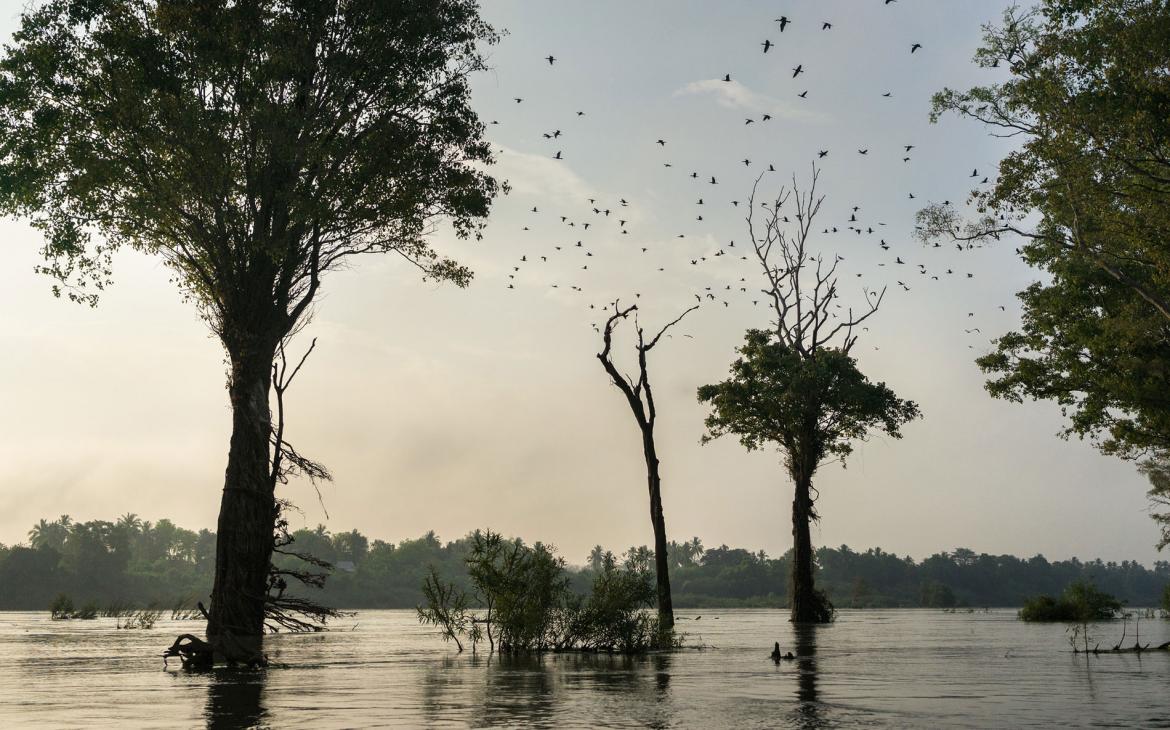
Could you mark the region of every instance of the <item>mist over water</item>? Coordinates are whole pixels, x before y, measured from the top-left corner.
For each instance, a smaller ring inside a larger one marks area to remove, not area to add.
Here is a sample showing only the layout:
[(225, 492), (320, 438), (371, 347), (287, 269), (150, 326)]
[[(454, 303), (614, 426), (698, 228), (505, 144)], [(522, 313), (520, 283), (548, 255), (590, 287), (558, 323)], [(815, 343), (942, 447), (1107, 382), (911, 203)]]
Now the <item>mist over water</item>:
[[(638, 657), (562, 654), (515, 658), (456, 652), (417, 623), (413, 611), (363, 611), (324, 634), (270, 636), (267, 647), (273, 666), (260, 672), (220, 670), (205, 675), (163, 668), (161, 650), (195, 623), (162, 620), (152, 630), (118, 630), (113, 619), (51, 622), (46, 613), (0, 613), (0, 726), (43, 728), (264, 727), (289, 728), (526, 726), (555, 728), (592, 727), (1170, 727), (1165, 689), (1170, 678), (1170, 653), (1084, 657), (1071, 654), (1063, 624), (1024, 624), (1009, 610), (953, 614), (927, 609), (843, 611), (834, 625), (796, 629), (783, 610), (680, 611), (680, 628), (699, 649)], [(1170, 621), (1155, 619), (1141, 621), (1142, 644), (1170, 640)], [(1119, 621), (1099, 624), (1092, 634), (1103, 647), (1116, 643), (1123, 627)], [(767, 656), (774, 640), (798, 658), (775, 665)]]

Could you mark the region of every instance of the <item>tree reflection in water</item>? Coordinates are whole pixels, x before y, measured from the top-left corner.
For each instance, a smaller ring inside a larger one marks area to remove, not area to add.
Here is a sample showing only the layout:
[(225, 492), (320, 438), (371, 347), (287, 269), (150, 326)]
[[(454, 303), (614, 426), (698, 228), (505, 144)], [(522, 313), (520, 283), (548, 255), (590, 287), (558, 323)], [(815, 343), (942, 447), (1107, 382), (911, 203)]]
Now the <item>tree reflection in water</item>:
[(599, 700), (606, 708), (605, 712), (645, 727), (660, 728), (673, 726), (673, 700), (671, 694), (671, 672), (674, 659), (669, 653), (633, 657), (601, 654), (550, 653), (542, 655), (491, 655), (448, 657), (434, 664), (426, 671), (421, 689), (424, 711), (430, 724), (458, 721), (463, 711), (470, 711), (478, 723), (487, 726), (526, 726), (548, 722), (554, 717), (583, 719), (596, 712)]
[(207, 730), (229, 730), (267, 726), (265, 722), (267, 711), (263, 702), (266, 674), (262, 671), (218, 670), (211, 672), (205, 714)]
[(821, 703), (818, 698), (816, 648), (816, 633), (823, 625), (807, 623), (797, 623), (792, 625), (796, 646), (797, 705), (790, 725), (802, 728), (820, 728), (826, 724), (821, 712)]

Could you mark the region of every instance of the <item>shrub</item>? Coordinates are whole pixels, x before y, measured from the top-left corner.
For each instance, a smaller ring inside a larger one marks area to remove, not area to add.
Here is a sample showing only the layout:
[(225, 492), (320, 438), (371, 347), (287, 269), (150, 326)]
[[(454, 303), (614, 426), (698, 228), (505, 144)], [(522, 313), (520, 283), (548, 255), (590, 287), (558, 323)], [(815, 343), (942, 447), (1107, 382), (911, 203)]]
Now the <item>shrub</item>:
[(55, 620), (69, 619), (73, 617), (74, 611), (74, 606), (71, 598), (65, 594), (59, 594), (54, 600), (51, 605), (51, 618)]
[(1112, 619), (1121, 608), (1121, 604), (1116, 598), (1099, 590), (1091, 582), (1078, 580), (1067, 587), (1059, 598), (1043, 595), (1027, 599), (1023, 607), (1019, 612), (1019, 618), (1026, 621), (1058, 621), (1083, 623), (1092, 621)]
[[(635, 653), (677, 645), (673, 632), (661, 633), (657, 619), (648, 613), (656, 595), (649, 571), (635, 567), (618, 567), (609, 554), (594, 578), (588, 597), (573, 592), (563, 558), (556, 556), (552, 549), (539, 543), (530, 547), (518, 540), (506, 541), (498, 533), (477, 531), (472, 537), (472, 548), (466, 560), (473, 593), (470, 597), (451, 583), (444, 583), (433, 567), (422, 586), (427, 605), (418, 607), (419, 622), (438, 626), (444, 640), (454, 640), (462, 651), (461, 635), (475, 644), (486, 636), (492, 650), (504, 653), (575, 650)], [(482, 607), (483, 616), (473, 614), (472, 602)]]

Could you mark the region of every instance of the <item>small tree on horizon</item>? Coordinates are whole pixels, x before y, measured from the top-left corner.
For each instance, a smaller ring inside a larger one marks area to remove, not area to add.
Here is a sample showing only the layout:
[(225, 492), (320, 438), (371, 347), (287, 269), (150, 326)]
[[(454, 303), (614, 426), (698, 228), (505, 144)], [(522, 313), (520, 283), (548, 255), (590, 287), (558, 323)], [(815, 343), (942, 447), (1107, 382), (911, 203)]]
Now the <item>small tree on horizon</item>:
[[(810, 523), (819, 519), (813, 476), (828, 457), (843, 460), (852, 452), (853, 442), (876, 430), (899, 439), (901, 425), (920, 416), (916, 403), (899, 399), (884, 383), (872, 383), (861, 373), (850, 351), (856, 342), (855, 328), (876, 312), (885, 293), (865, 292), (866, 306), (858, 315), (850, 308), (842, 318), (835, 315), (838, 293), (836, 270), (840, 257), (826, 267), (821, 256), (813, 256), (806, 245), (823, 198), (815, 193), (818, 173), (815, 167), (808, 190), (782, 188), (773, 202), (760, 205), (765, 212), (761, 230), (754, 219), (760, 176), (749, 199), (747, 222), (755, 253), (768, 282), (764, 292), (770, 299), (776, 319), (771, 330), (749, 329), (727, 381), (698, 388), (698, 399), (711, 406), (703, 442), (734, 433), (748, 451), (772, 447), (780, 449), (795, 491), (792, 506), (793, 553), (790, 596), (792, 622), (830, 622), (834, 611), (825, 594), (815, 588)], [(794, 199), (794, 230), (790, 231), (785, 207)]]

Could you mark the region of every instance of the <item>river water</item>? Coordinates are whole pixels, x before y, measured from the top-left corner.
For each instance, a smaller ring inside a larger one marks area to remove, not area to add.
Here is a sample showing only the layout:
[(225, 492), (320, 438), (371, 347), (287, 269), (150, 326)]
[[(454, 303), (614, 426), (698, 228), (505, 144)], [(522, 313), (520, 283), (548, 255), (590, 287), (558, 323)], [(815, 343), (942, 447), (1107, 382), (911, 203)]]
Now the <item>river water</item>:
[[(266, 645), (273, 666), (264, 671), (197, 674), (164, 668), (160, 652), (178, 635), (203, 626), (192, 622), (162, 620), (151, 630), (119, 630), (114, 620), (50, 621), (45, 613), (0, 612), (0, 728), (231, 728), (496, 727), (651, 727), (716, 728), (783, 727), (1170, 727), (1170, 654), (1073, 656), (1062, 625), (1023, 624), (1008, 610), (952, 614), (928, 609), (843, 611), (834, 625), (796, 631), (781, 610), (679, 611), (680, 624), (694, 648), (670, 654), (630, 658), (584, 655), (555, 655), (518, 659), (459, 653), (416, 622), (413, 611), (362, 611), (325, 634), (272, 636)], [(1170, 621), (1154, 619), (1141, 621), (1142, 643), (1170, 640)], [(1123, 627), (1116, 621), (1095, 628), (1102, 646), (1115, 644)], [(767, 657), (774, 641), (801, 656), (775, 666)]]

